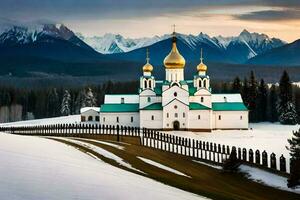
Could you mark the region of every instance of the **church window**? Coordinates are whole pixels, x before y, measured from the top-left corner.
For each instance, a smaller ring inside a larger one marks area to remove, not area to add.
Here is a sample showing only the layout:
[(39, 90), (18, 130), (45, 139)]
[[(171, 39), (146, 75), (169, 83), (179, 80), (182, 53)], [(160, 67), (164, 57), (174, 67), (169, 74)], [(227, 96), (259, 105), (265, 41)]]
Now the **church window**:
[(167, 127), (169, 127), (169, 124), (167, 124)]
[(183, 113), (183, 118), (185, 118), (185, 113)]
[(227, 97), (224, 96), (224, 102), (227, 102)]
[(133, 117), (131, 117), (131, 122), (133, 122)]
[(147, 99), (148, 103), (151, 102), (151, 97), (148, 97)]
[(204, 97), (201, 97), (201, 102), (204, 102)]
[(201, 118), (199, 114), (198, 116), (198, 120), (202, 119)]
[(221, 120), (221, 115), (218, 116), (219, 120)]
[(151, 80), (149, 80), (149, 87), (152, 88), (151, 84)]
[(203, 83), (203, 87), (207, 88), (206, 87), (206, 80), (204, 80)]
[(244, 117), (240, 116), (240, 120), (244, 119), (242, 118)]
[(174, 92), (174, 96), (177, 97), (177, 92)]
[(144, 88), (147, 88), (147, 80), (145, 80), (144, 83)]
[(175, 113), (175, 118), (178, 118), (178, 113)]
[(199, 87), (202, 87), (202, 82), (199, 78)]
[(81, 116), (81, 120), (82, 122), (86, 121), (86, 117), (85, 116)]
[(116, 117), (116, 122), (119, 123), (119, 117)]
[(176, 106), (175, 104), (174, 109), (177, 109), (177, 105)]
[(167, 113), (167, 118), (169, 118), (169, 113)]
[(97, 116), (94, 118), (96, 119), (94, 120), (99, 122), (100, 120), (99, 116)]
[(105, 117), (103, 117), (103, 122), (105, 122)]
[(124, 104), (125, 100), (124, 102), (124, 98), (121, 98), (121, 104)]
[(151, 120), (154, 120), (154, 115), (152, 115), (151, 118)]
[(88, 119), (88, 121), (93, 121), (93, 116), (89, 116)]

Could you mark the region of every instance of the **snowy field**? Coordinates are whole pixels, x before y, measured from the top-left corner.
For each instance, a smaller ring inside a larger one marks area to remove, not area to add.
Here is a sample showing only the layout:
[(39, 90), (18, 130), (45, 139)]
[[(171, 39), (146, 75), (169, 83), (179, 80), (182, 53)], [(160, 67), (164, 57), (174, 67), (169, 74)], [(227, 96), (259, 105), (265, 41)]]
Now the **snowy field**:
[(252, 123), (249, 130), (217, 130), (209, 133), (201, 132), (172, 131), (165, 133), (174, 134), (183, 137), (187, 137), (204, 141), (212, 142), (216, 143), (250, 149), (251, 148), (255, 151), (257, 148), (261, 151), (266, 150), (269, 154), (273, 152), (279, 157), (282, 153), (287, 159), (289, 156), (289, 152), (286, 148), (288, 145), (287, 139), (292, 137), (292, 132), (299, 129), (300, 125), (282, 125), (278, 123)]
[(22, 121), (7, 123), (0, 123), (0, 126), (30, 126), (43, 125), (60, 124), (78, 123), (80, 123), (80, 115), (71, 115), (69, 116), (57, 117), (53, 118), (49, 118), (33, 120)]
[(0, 189), (1, 199), (18, 200), (42, 200), (81, 199), (87, 200), (98, 199), (112, 200), (125, 199), (173, 199), (177, 200), (190, 199), (206, 199), (206, 198), (174, 188), (136, 174), (131, 173), (112, 166), (79, 151), (74, 148), (58, 142), (37, 137), (32, 137), (12, 135), (0, 133)]

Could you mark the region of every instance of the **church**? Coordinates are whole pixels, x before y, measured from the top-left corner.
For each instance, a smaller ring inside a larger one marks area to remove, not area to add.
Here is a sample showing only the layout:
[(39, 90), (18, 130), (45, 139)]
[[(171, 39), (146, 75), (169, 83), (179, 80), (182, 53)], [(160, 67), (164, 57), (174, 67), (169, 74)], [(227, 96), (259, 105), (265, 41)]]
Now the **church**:
[(200, 131), (209, 132), (216, 129), (248, 129), (248, 111), (244, 104), (240, 94), (212, 94), (212, 90), (210, 84), (210, 78), (207, 74), (207, 66), (203, 63), (202, 50), (201, 53), (200, 63), (196, 67), (197, 71), (192, 80), (185, 80), (184, 76), (185, 60), (178, 50), (176, 44), (176, 36), (174, 31), (172, 39), (171, 50), (164, 60), (165, 74), (165, 80), (156, 80), (152, 73), (153, 67), (150, 63), (148, 52), (147, 53), (146, 63), (143, 67), (143, 74), (140, 78), (140, 85), (138, 90), (138, 94), (109, 94), (105, 95), (104, 103), (100, 109), (100, 123), (106, 125), (118, 125), (163, 130), (177, 130)]

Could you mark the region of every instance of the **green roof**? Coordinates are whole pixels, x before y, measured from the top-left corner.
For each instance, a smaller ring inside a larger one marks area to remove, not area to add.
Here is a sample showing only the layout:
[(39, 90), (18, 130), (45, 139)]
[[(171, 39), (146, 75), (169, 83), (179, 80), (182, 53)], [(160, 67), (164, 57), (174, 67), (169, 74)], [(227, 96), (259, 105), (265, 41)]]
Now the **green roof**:
[(190, 110), (210, 110), (210, 108), (198, 103), (192, 102), (190, 102), (189, 107)]
[(100, 109), (100, 112), (139, 112), (139, 104), (103, 104)]
[(246, 111), (248, 110), (244, 104), (245, 103), (239, 102), (219, 102), (217, 103), (212, 103), (212, 109), (215, 111)]
[(160, 103), (154, 103), (141, 109), (142, 110), (162, 110), (162, 104)]
[(197, 88), (193, 87), (190, 86), (189, 89), (189, 95), (191, 96), (195, 95), (194, 94), (197, 90)]

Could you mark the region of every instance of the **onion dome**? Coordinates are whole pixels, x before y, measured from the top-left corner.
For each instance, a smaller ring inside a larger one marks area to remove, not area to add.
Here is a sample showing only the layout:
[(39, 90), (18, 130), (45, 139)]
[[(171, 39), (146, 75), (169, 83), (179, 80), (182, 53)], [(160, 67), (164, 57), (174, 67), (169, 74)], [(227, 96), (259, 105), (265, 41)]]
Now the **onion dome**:
[(206, 72), (207, 71), (207, 67), (203, 62), (202, 51), (202, 47), (201, 49), (201, 55), (200, 59), (201, 61), (199, 65), (197, 67), (197, 71), (200, 72), (201, 71), (202, 72)]
[(185, 65), (185, 60), (184, 58), (179, 52), (176, 45), (176, 39), (175, 32), (173, 32), (172, 44), (172, 48), (169, 54), (165, 57), (164, 62), (165, 68), (168, 69), (183, 69)]
[(143, 72), (152, 72), (153, 70), (153, 66), (149, 63), (150, 59), (149, 56), (149, 52), (147, 48), (147, 54), (146, 61), (147, 61), (145, 65), (143, 67)]

